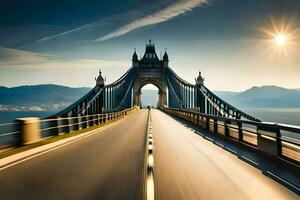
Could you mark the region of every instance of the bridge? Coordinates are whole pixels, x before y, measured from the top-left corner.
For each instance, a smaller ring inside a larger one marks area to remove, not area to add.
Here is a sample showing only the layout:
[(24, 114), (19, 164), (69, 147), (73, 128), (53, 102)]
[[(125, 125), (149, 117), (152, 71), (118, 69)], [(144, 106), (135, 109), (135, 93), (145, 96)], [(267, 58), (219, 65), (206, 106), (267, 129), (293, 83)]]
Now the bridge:
[[(144, 56), (139, 59), (135, 50), (132, 59), (132, 66), (122, 77), (110, 84), (106, 84), (100, 70), (94, 88), (79, 100), (60, 112), (44, 119), (30, 118), (17, 119), (14, 124), (1, 124), (0, 128), (5, 131), (0, 134), (1, 142), (14, 150), (22, 148), (25, 150), (0, 159), (0, 199), (173, 199), (299, 199), (300, 189), (300, 127), (264, 122), (244, 112), (221, 99), (205, 86), (201, 73), (197, 76), (195, 84), (189, 83), (181, 78), (171, 69), (167, 52), (165, 52), (162, 59), (157, 56), (154, 43), (148, 42)], [(147, 84), (154, 84), (159, 90), (159, 109), (141, 109), (141, 88)], [(60, 138), (56, 142), (51, 138)], [(4, 129), (5, 126), (15, 127)]]

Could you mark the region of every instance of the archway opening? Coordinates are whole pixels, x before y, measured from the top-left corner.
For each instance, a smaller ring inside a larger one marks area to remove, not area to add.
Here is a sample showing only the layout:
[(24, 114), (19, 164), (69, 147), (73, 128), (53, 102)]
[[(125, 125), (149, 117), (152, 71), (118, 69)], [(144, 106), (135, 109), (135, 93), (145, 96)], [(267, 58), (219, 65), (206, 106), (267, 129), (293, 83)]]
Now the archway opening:
[(149, 106), (153, 108), (157, 108), (159, 103), (159, 90), (155, 85), (151, 84), (145, 84), (141, 89), (141, 108), (147, 108), (145, 107)]

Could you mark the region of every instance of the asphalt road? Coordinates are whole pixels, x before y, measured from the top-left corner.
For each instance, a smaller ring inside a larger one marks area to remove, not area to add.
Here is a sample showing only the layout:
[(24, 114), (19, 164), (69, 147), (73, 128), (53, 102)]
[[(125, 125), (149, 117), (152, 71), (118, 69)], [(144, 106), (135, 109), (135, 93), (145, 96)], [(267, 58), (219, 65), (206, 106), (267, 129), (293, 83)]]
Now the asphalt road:
[[(112, 199), (128, 200), (142, 199), (143, 185), (145, 181), (143, 177), (144, 167), (146, 130), (147, 126), (147, 110), (142, 110), (102, 130), (96, 131), (98, 133), (71, 144), (0, 171), (0, 200), (23, 199), (34, 200), (53, 199), (57, 200), (64, 199), (81, 200), (99, 199), (103, 200)], [(205, 199), (212, 200), (216, 199), (225, 200), (261, 199), (266, 200), (289, 199), (300, 199), (297, 195), (278, 183), (263, 175), (258, 169), (239, 159), (234, 155), (209, 141), (197, 135), (183, 124), (158, 110), (151, 110), (154, 153), (154, 184), (156, 200), (194, 200)]]
[(144, 181), (143, 177), (145, 150), (145, 142), (147, 122), (147, 111), (140, 111), (115, 124), (112, 125), (96, 134), (66, 146), (21, 163), (0, 171), (0, 200), (22, 199), (35, 200), (51, 199), (55, 200), (66, 199), (70, 199), (74, 200), (79, 199), (85, 200), (96, 199), (141, 199)]
[(239, 159), (234, 155), (226, 151), (209, 141), (197, 135), (179, 122), (158, 110), (152, 110), (152, 120), (154, 144), (154, 174), (155, 200), (195, 200), (204, 199), (213, 200), (217, 199), (222, 200), (239, 200), (248, 199), (269, 200), (286, 199), (290, 200), (299, 198), (296, 194), (287, 189), (283, 186), (262, 174), (259, 170)]

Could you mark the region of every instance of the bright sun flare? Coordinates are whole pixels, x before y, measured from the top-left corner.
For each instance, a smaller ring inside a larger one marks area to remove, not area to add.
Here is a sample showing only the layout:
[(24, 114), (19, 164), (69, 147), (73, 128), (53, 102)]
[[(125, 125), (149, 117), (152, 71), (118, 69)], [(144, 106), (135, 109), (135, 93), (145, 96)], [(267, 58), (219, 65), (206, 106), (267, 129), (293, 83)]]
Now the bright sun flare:
[(295, 53), (298, 53), (298, 38), (300, 38), (300, 28), (295, 28), (292, 22), (288, 20), (280, 20), (276, 21), (272, 18), (269, 26), (263, 27), (260, 28), (261, 32), (265, 34), (264, 37), (262, 34), (262, 37), (260, 41), (259, 41), (267, 55), (268, 55), (273, 58), (275, 58), (273, 57), (279, 58), (279, 56), (284, 56), (288, 57), (295, 56)]
[(286, 36), (282, 34), (277, 34), (279, 35), (276, 35), (274, 39), (276, 44), (279, 46), (281, 46), (285, 45), (287, 41), (287, 37)]

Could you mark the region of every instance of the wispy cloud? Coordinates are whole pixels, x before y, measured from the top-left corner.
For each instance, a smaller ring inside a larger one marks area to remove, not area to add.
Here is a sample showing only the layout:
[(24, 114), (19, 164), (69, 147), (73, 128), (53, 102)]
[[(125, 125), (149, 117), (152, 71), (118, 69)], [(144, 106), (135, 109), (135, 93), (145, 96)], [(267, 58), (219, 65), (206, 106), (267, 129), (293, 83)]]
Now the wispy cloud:
[(96, 41), (103, 41), (118, 37), (126, 34), (137, 29), (147, 26), (161, 23), (169, 20), (180, 15), (192, 10), (194, 8), (198, 6), (200, 6), (207, 3), (207, 0), (181, 0), (165, 8), (154, 13), (136, 20), (126, 25), (121, 27), (115, 31), (103, 36), (96, 39)]
[(0, 47), (0, 67), (3, 66), (19, 65), (36, 64), (42, 63), (49, 62), (49, 58), (47, 58), (51, 56), (34, 52), (21, 50), (9, 48), (6, 48)]
[(46, 54), (42, 54), (34, 52), (15, 49), (8, 48), (4, 48), (0, 47), (0, 68), (17, 68), (30, 69), (61, 68), (65, 68), (69, 67), (76, 68), (88, 68), (111, 67), (130, 66), (130, 62), (122, 60), (110, 60), (88, 59), (66, 59)]
[(92, 27), (92, 24), (87, 24), (82, 26), (81, 26), (77, 28), (67, 31), (54, 35), (42, 38), (36, 41), (37, 42), (41, 42), (46, 41), (51, 39), (56, 38), (60, 36), (66, 35), (86, 28)]
[[(154, 5), (150, 6), (149, 10), (156, 10), (149, 14), (143, 14), (148, 12), (146, 9), (135, 11), (131, 11), (102, 19), (97, 20), (88, 24), (83, 25), (79, 27), (63, 32), (46, 37), (44, 37), (36, 41), (36, 43), (47, 41), (53, 39), (72, 34), (83, 32), (93, 32), (94, 38), (97, 38), (93, 41), (103, 41), (118, 37), (126, 34), (137, 29), (147, 26), (161, 23), (169, 20), (180, 15), (192, 10), (194, 8), (206, 4), (209, 0), (178, 0), (172, 3), (169, 1), (163, 1)], [(103, 33), (107, 26), (115, 26), (115, 31), (107, 33)], [(125, 25), (121, 26), (116, 25), (121, 21), (125, 21)]]

